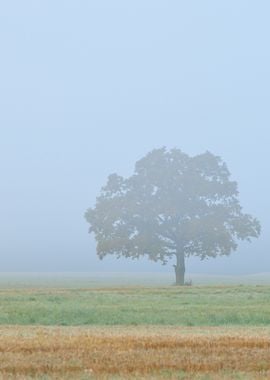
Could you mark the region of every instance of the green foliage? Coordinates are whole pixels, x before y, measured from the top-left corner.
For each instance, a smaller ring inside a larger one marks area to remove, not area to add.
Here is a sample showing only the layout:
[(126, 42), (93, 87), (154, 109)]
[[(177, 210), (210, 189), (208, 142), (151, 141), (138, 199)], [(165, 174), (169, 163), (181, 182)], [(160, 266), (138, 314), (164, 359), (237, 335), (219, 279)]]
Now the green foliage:
[(239, 202), (236, 182), (230, 180), (230, 174), (225, 163), (218, 157), (209, 152), (191, 157), (177, 149), (168, 150), (161, 148), (152, 151), (145, 157), (136, 163), (134, 175), (126, 179), (116, 174), (110, 175), (106, 186), (102, 188), (101, 194), (97, 199), (95, 207), (87, 211), (85, 216), (90, 226), (89, 232), (94, 233), (97, 243), (97, 254), (101, 259), (108, 254), (136, 258), (146, 254), (152, 261), (160, 261), (165, 264), (173, 255), (177, 257), (177, 268), (184, 272), (184, 257), (195, 255), (203, 259), (220, 255), (228, 255), (237, 248), (237, 240), (249, 240), (258, 237), (260, 233), (260, 225), (258, 220), (247, 214), (243, 213)]

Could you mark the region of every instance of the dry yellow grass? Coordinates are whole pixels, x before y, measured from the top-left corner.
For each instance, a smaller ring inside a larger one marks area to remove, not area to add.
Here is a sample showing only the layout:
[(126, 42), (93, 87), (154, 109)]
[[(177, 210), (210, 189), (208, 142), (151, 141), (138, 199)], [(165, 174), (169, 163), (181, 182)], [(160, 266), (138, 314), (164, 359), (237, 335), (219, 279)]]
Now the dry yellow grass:
[(243, 379), (270, 379), (270, 330), (266, 328), (209, 328), (145, 327), (93, 327), (89, 328), (65, 327), (58, 328), (43, 327), (1, 326), (0, 331), (0, 378), (4, 380), (9, 379), (115, 379), (119, 378), (154, 379), (166, 378), (175, 379), (231, 379), (235, 377)]

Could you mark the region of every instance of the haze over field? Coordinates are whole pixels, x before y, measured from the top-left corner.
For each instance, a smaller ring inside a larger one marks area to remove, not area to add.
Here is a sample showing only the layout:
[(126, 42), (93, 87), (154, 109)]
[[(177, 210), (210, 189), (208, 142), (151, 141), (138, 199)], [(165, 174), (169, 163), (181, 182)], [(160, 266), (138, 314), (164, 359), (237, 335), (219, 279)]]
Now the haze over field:
[(1, 46), (0, 83), (0, 237), (1, 271), (172, 271), (171, 264), (165, 267), (145, 260), (138, 261), (107, 259), (101, 262), (96, 258), (94, 238), (88, 235), (83, 213), (95, 203), (95, 199), (110, 173), (116, 172), (124, 176), (131, 176), (135, 162), (151, 150), (163, 146), (178, 147), (192, 156), (208, 150), (224, 159), (239, 187), (241, 203), (245, 211), (257, 217), (262, 225), (262, 236), (250, 244), (240, 244), (238, 251), (229, 257), (201, 262), (197, 259), (188, 259), (187, 272), (222, 274), (240, 274), (270, 271), (269, 238), (269, 199), (270, 187), (268, 163), (269, 140), (270, 56), (268, 47), (270, 5), (266, 0), (259, 3), (244, 0), (236, 1), (172, 2), (152, 0), (131, 2), (110, 0), (99, 2), (77, 1), (41, 2), (27, 1), (3, 2), (0, 6), (0, 42)]

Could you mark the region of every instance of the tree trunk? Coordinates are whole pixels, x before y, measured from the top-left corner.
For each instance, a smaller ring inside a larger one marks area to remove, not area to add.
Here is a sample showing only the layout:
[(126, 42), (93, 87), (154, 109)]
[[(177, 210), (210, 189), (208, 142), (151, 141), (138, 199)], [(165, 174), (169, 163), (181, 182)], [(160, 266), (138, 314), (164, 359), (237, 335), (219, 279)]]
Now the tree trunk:
[(176, 280), (175, 285), (180, 285), (180, 286), (185, 284), (185, 258), (184, 253), (177, 253), (176, 257), (177, 259), (176, 265), (174, 265)]

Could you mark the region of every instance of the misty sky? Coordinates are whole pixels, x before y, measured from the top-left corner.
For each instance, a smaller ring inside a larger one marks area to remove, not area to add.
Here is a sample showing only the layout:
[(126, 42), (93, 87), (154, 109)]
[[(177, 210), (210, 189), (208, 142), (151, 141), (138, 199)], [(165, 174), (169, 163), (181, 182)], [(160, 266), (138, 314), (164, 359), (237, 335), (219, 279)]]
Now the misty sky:
[(125, 1), (15, 0), (1, 2), (0, 7), (0, 206), (0, 271), (146, 271), (173, 270), (145, 260), (138, 261), (107, 259), (100, 261), (96, 258), (94, 240), (87, 234), (88, 226), (83, 218), (86, 209), (94, 205), (96, 196), (110, 173), (115, 172), (124, 176), (131, 175), (135, 162), (150, 150), (163, 146), (179, 148), (191, 155), (201, 153), (207, 150), (222, 157), (228, 165), (233, 179), (238, 181), (241, 201), (245, 211), (259, 218), (263, 229), (261, 238), (251, 244), (240, 244), (238, 251), (228, 258), (211, 260), (204, 262), (194, 259), (188, 261), (187, 272), (218, 273), (250, 273), (270, 271), (269, 235), (270, 185), (269, 173), (270, 99), (269, 1), (227, 0), (215, 1), (147, 0)]

